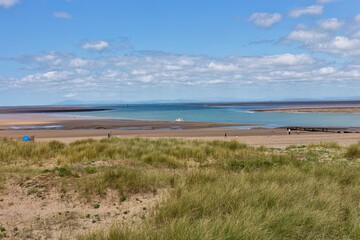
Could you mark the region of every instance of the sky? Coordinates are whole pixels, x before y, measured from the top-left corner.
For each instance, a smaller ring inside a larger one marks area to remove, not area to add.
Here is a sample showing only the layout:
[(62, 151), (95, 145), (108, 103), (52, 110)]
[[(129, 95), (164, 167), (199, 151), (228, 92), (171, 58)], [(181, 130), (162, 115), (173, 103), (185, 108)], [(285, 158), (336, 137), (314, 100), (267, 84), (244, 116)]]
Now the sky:
[(0, 105), (45, 105), (65, 101), (105, 102), (174, 101), (270, 101), (294, 99), (360, 99), (360, 0), (255, 0), (251, 1), (229, 0), (98, 0), (0, 0)]

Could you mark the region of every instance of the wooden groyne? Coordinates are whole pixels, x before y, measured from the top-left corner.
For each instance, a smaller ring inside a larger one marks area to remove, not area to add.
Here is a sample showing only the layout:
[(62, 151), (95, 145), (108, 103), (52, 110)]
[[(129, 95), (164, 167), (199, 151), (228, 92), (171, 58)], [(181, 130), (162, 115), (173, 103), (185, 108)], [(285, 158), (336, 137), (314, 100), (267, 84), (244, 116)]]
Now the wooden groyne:
[(322, 132), (341, 133), (360, 133), (360, 127), (313, 127), (295, 126), (289, 126), (284, 128), (289, 129), (296, 131), (301, 131), (318, 132)]

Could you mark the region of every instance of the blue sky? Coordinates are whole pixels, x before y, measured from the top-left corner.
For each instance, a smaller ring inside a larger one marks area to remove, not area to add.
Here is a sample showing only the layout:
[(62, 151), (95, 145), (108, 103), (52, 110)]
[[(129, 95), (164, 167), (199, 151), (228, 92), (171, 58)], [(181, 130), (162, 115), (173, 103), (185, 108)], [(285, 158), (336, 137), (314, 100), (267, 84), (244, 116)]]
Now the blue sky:
[(194, 100), (242, 101), (296, 99), (344, 99), (360, 97), (360, 0), (283, 0), (257, 0), (251, 1), (225, 0), (175, 0), (171, 1), (159, 0), (106, 0), (102, 1), (58, 0), (0, 0), (0, 105), (50, 104), (66, 100), (97, 101), (111, 101), (118, 100), (130, 102), (166, 100), (175, 101), (179, 99)]

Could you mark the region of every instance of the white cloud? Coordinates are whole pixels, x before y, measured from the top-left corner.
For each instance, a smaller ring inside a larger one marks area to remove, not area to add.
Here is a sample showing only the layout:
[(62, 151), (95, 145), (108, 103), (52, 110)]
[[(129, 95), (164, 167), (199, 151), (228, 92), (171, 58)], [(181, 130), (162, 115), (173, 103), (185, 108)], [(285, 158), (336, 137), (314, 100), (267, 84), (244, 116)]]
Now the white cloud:
[(350, 39), (346, 37), (340, 36), (338, 36), (334, 38), (334, 39), (331, 43), (332, 46), (338, 49), (342, 49), (351, 50), (355, 48), (360, 46), (360, 40), (358, 39)]
[(226, 64), (227, 66), (232, 65), (237, 68), (237, 71), (233, 71), (233, 73), (244, 76), (247, 71), (251, 72), (264, 71), (268, 72), (270, 71), (274, 71), (282, 69), (295, 69), (306, 66), (311, 66), (315, 61), (313, 58), (306, 54), (294, 54), (286, 53), (284, 54), (274, 55), (270, 55), (259, 57), (244, 57), (232, 56), (218, 63)]
[(66, 12), (54, 12), (53, 16), (57, 18), (67, 19), (71, 19), (72, 17), (72, 15)]
[(216, 71), (225, 72), (230, 71), (234, 71), (238, 70), (238, 67), (237, 66), (233, 64), (228, 64), (218, 63), (211, 61), (208, 65), (209, 69), (212, 69)]
[(44, 84), (49, 84), (60, 81), (70, 76), (71, 74), (67, 71), (50, 71), (48, 72), (33, 74), (28, 75), (20, 79), (20, 82), (25, 83), (35, 84), (39, 84), (40, 86)]
[(354, 35), (354, 38), (360, 38), (360, 31), (358, 33), (357, 31)]
[(290, 33), (287, 37), (286, 39), (289, 40), (294, 41), (298, 41), (306, 43), (316, 42), (327, 37), (328, 36), (324, 33), (317, 31), (313, 30), (301, 29), (299, 30), (295, 30)]
[[(340, 70), (335, 72), (332, 76), (334, 78), (344, 80), (348, 79), (353, 80), (358, 80), (360, 76), (360, 71), (358, 70), (356, 70), (348, 68), (346, 69)], [(354, 82), (352, 82), (350, 86), (354, 86)]]
[[(274, 55), (254, 56), (234, 56), (215, 58), (202, 55), (186, 55), (146, 51), (127, 55), (109, 56), (105, 55), (95, 58), (73, 55), (75, 54), (53, 52), (27, 57), (25, 61), (19, 58), (24, 65), (24, 70), (29, 66), (36, 66), (30, 72), (19, 77), (8, 77), (7, 80), (0, 77), (0, 86), (4, 89), (36, 89), (40, 91), (52, 92), (69, 97), (74, 93), (83, 96), (92, 96), (96, 93), (102, 92), (107, 94), (118, 93), (136, 92), (140, 89), (161, 89), (167, 92), (193, 87), (219, 89), (223, 87), (229, 88), (264, 87), (273, 87), (277, 84), (287, 84), (301, 84), (305, 83), (312, 84), (315, 80), (330, 83), (344, 79), (348, 81), (359, 79), (359, 71), (355, 71), (353, 67), (356, 62), (351, 65), (346, 65), (341, 69), (336, 68), (335, 64), (322, 61), (314, 58), (307, 54), (297, 54), (287, 53)], [(62, 63), (55, 67), (51, 64), (44, 64), (44, 61), (58, 61)], [(333, 48), (346, 48), (346, 44), (334, 43)], [(325, 48), (318, 51), (327, 51)]]
[(38, 65), (44, 67), (42, 68), (46, 68), (50, 69), (53, 68), (57, 68), (61, 66), (63, 62), (63, 60), (65, 56), (61, 54), (59, 54), (55, 52), (51, 52), (47, 53), (30, 56), (23, 56), (21, 59), (22, 62), (29, 63), (33, 65)]
[(305, 72), (291, 71), (284, 70), (282, 71), (273, 71), (269, 73), (270, 80), (271, 79), (275, 78), (279, 79), (282, 78), (295, 79), (299, 79), (304, 78), (309, 76), (309, 72)]
[(329, 19), (322, 21), (318, 22), (320, 29), (308, 29), (302, 26), (302, 27), (291, 32), (286, 38), (287, 41), (298, 41), (303, 43), (305, 47), (313, 51), (316, 51), (328, 53), (335, 55), (348, 56), (360, 56), (360, 33), (354, 33), (352, 37), (344, 36), (334, 36), (332, 31), (335, 30), (343, 24), (342, 22), (336, 19)]
[(143, 75), (147, 74), (147, 71), (146, 71), (142, 69), (135, 69), (131, 71), (131, 74), (134, 75)]
[(335, 37), (329, 41), (316, 44), (313, 48), (316, 50), (333, 54), (347, 56), (359, 56), (360, 54), (360, 39), (356, 38), (350, 38), (343, 36), (337, 36)]
[(69, 64), (71, 65), (69, 66), (76, 67), (84, 67), (89, 64), (89, 61), (81, 58), (74, 58), (72, 59), (71, 59)]
[(85, 43), (81, 46), (82, 48), (87, 50), (102, 51), (107, 49), (108, 47), (109, 49), (110, 44), (108, 42), (104, 41), (90, 41), (92, 42), (87, 42)]
[(150, 83), (152, 80), (153, 82), (154, 76), (150, 75), (144, 75), (146, 76), (142, 76), (140, 77), (140, 81), (141, 81), (145, 83)]
[(309, 29), (305, 26), (299, 26), (294, 30), (286, 37), (286, 41), (297, 41), (303, 43), (303, 46), (313, 51), (323, 52), (328, 53), (333, 55), (348, 56), (360, 56), (360, 34), (358, 31), (350, 36), (337, 36), (332, 32), (344, 24), (343, 22), (335, 18), (323, 20), (318, 22), (318, 28)]
[[(351, 57), (360, 56), (360, 32), (353, 32), (354, 28), (349, 28), (353, 31), (346, 31), (347, 35), (336, 35), (338, 29), (345, 25), (345, 21), (334, 18), (319, 20), (316, 25), (311, 27), (307, 27), (306, 25), (299, 25), (286, 37), (284, 43), (294, 41), (302, 42), (303, 46), (312, 51), (322, 52), (340, 56), (345, 57)], [(350, 23), (346, 24), (350, 26)]]
[(9, 8), (13, 6), (18, 3), (19, 3), (19, 0), (0, 0), (0, 6), (5, 8)]
[(319, 5), (311, 5), (311, 6), (300, 8), (296, 8), (292, 10), (289, 14), (290, 17), (297, 18), (303, 15), (321, 15), (323, 12), (323, 6)]
[(323, 20), (322, 20), (318, 22), (318, 24), (322, 29), (331, 31), (336, 30), (341, 27), (344, 23), (344, 21), (342, 21), (336, 18), (331, 18)]
[(66, 98), (72, 98), (78, 95), (74, 93), (69, 93), (63, 96)]
[(356, 23), (360, 24), (360, 14), (356, 15), (358, 16), (354, 16), (356, 17), (354, 18)]
[(320, 68), (319, 71), (320, 74), (325, 75), (332, 74), (336, 72), (336, 69), (333, 67), (322, 67), (324, 68)]
[(334, 0), (317, 0), (315, 1), (319, 4), (325, 4), (330, 3), (336, 1)]
[(274, 14), (268, 13), (255, 13), (250, 16), (249, 21), (253, 22), (256, 26), (266, 28), (268, 28), (279, 22), (282, 18), (282, 16), (278, 13), (272, 13)]
[(298, 55), (287, 53), (288, 54), (275, 55), (271, 56), (267, 56), (258, 60), (263, 63), (261, 64), (272, 65), (289, 65), (287, 66), (296, 65), (294, 66), (301, 65), (305, 65), (314, 63), (314, 59), (311, 57), (305, 54), (298, 54)]
[(56, 65), (57, 65), (61, 63), (61, 58), (58, 56), (53, 52), (52, 52), (48, 54), (39, 55), (35, 56), (34, 59), (36, 62), (43, 63), (50, 63)]

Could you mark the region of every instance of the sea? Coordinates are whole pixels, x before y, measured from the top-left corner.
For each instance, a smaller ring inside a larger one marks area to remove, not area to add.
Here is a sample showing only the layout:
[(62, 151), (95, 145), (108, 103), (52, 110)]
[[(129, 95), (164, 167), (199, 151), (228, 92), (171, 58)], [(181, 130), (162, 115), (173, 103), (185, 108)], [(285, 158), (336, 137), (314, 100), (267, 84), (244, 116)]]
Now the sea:
[(313, 101), (311, 102), (260, 102), (238, 103), (229, 103), (223, 104), (213, 103), (181, 104), (183, 103), (151, 104), (123, 104), (101, 105), (89, 105), (93, 107), (107, 108), (112, 110), (93, 112), (83, 112), (67, 113), (72, 115), (91, 116), (106, 118), (112, 118), (128, 120), (150, 120), (173, 121), (181, 117), (184, 121), (199, 122), (220, 122), (245, 124), (245, 126), (239, 126), (234, 128), (251, 128), (255, 127), (274, 128), (288, 126), (323, 127), (360, 127), (360, 114), (352, 113), (295, 113), (273, 112), (256, 112), (255, 109), (268, 109), (292, 107), (311, 107), (334, 106), (360, 106), (360, 101), (321, 101), (317, 102)]

